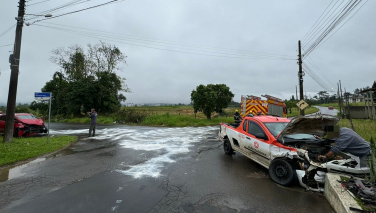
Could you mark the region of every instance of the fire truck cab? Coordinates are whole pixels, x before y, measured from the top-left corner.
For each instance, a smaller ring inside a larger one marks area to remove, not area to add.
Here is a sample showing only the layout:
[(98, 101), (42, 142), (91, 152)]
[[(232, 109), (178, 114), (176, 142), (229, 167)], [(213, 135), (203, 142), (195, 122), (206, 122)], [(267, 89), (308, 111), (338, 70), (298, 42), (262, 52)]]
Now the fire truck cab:
[(240, 113), (242, 117), (243, 118), (249, 114), (251, 111), (253, 115), (255, 115), (259, 112), (260, 112), (264, 115), (270, 115), (282, 117), (286, 117), (287, 113), (287, 110), (286, 105), (281, 99), (268, 95), (261, 95), (267, 99), (263, 101), (261, 97), (259, 97), (251, 95), (242, 95), (241, 98), (241, 108)]

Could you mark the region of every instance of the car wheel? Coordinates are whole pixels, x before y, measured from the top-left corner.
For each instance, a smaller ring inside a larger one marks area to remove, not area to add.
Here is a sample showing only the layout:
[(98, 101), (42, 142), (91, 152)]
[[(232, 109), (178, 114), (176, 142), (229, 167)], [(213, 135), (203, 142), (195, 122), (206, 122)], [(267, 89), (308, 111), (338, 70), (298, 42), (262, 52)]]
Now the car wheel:
[(14, 131), (14, 137), (19, 137), (19, 128), (16, 128)]
[(224, 148), (224, 152), (228, 155), (232, 155), (234, 151), (233, 150), (231, 146), (231, 144), (229, 140), (230, 139), (225, 139), (224, 142), (223, 146)]
[(269, 174), (273, 181), (281, 185), (286, 186), (291, 185), (294, 181), (296, 176), (296, 172), (295, 170), (290, 163), (285, 160), (279, 159), (273, 160), (269, 167)]

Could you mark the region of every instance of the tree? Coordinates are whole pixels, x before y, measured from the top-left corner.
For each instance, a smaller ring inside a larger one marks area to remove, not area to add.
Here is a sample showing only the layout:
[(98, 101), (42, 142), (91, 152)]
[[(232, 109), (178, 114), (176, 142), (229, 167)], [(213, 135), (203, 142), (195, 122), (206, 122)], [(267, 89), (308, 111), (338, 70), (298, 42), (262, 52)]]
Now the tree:
[(325, 103), (325, 100), (327, 100), (329, 96), (328, 92), (326, 91), (320, 91), (318, 94), (320, 102), (321, 103)]
[(93, 46), (88, 43), (86, 52), (84, 48), (77, 46), (72, 46), (67, 49), (62, 48), (56, 49), (52, 51), (53, 55), (50, 60), (59, 66), (60, 70), (54, 73), (52, 80), (46, 83), (42, 90), (45, 92), (52, 92), (52, 114), (75, 115), (79, 115), (90, 110), (92, 108), (96, 108), (96, 111), (104, 113), (113, 112), (121, 108), (121, 102), (126, 100), (125, 96), (120, 92), (128, 92), (129, 90), (125, 83), (125, 79), (118, 76), (115, 71), (122, 71), (121, 65), (125, 63), (126, 56), (115, 46), (102, 42)]
[(359, 95), (361, 90), (357, 88), (354, 90), (354, 95)]
[(222, 112), (222, 109), (227, 107), (231, 101), (234, 95), (230, 90), (225, 84), (219, 84), (215, 85), (211, 84), (205, 86), (201, 84), (195, 88), (197, 89), (192, 91), (191, 95), (191, 99), (195, 114), (200, 111), (204, 113), (208, 119), (211, 119), (211, 112)]
[(214, 84), (210, 84), (206, 86), (209, 87), (210, 90), (215, 92), (216, 94), (215, 107), (214, 111), (218, 113), (222, 113), (222, 109), (227, 108), (229, 104), (232, 100), (234, 96), (234, 95), (230, 90), (225, 84), (218, 84), (212, 85)]
[(346, 101), (350, 101), (349, 100), (352, 95), (350, 92), (345, 92), (343, 96), (344, 96), (344, 100)]
[(29, 108), (32, 110), (37, 111), (42, 114), (44, 115), (48, 115), (49, 106), (47, 102), (48, 101), (42, 101), (40, 102), (34, 101), (30, 104)]
[(296, 103), (298, 102), (295, 100), (287, 100), (289, 101), (285, 101), (286, 107), (288, 108), (292, 108), (297, 107)]

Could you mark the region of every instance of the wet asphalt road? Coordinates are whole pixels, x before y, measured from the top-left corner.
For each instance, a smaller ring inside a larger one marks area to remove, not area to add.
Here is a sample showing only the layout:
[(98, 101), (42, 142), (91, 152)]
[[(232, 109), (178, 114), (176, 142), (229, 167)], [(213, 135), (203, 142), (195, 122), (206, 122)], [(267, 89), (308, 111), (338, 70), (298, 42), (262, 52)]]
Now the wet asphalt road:
[(328, 107), (314, 106), (320, 110), (319, 112), (322, 114), (330, 115), (335, 116), (337, 115), (338, 111), (339, 110), (335, 109), (329, 110)]
[(224, 155), (222, 144), (217, 138), (218, 127), (184, 128), (139, 127), (112, 125), (98, 127), (97, 136), (93, 138), (87, 138), (87, 125), (67, 124), (54, 124), (51, 125), (51, 134), (71, 134), (78, 135), (80, 139), (75, 145), (61, 152), (46, 158), (39, 158), (35, 161), (17, 168), (0, 170), (0, 212), (156, 212), (313, 212), (329, 212), (333, 211), (323, 195), (311, 192), (305, 192), (299, 185), (288, 188), (277, 185), (269, 178), (267, 170), (240, 154), (230, 156)]

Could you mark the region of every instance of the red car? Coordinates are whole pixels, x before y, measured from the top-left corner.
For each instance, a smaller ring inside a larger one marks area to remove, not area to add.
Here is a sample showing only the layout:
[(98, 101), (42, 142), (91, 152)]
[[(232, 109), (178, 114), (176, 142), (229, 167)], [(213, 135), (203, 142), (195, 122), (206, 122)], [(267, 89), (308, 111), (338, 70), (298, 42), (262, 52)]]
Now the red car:
[(329, 106), (328, 108), (329, 110), (333, 110), (333, 106)]
[[(43, 120), (38, 118), (31, 114), (27, 113), (16, 113), (14, 119), (14, 136), (18, 137), (35, 135), (41, 133), (47, 133), (47, 129), (44, 124)], [(6, 116), (7, 115), (4, 114), (0, 115), (0, 133), (4, 133)]]

